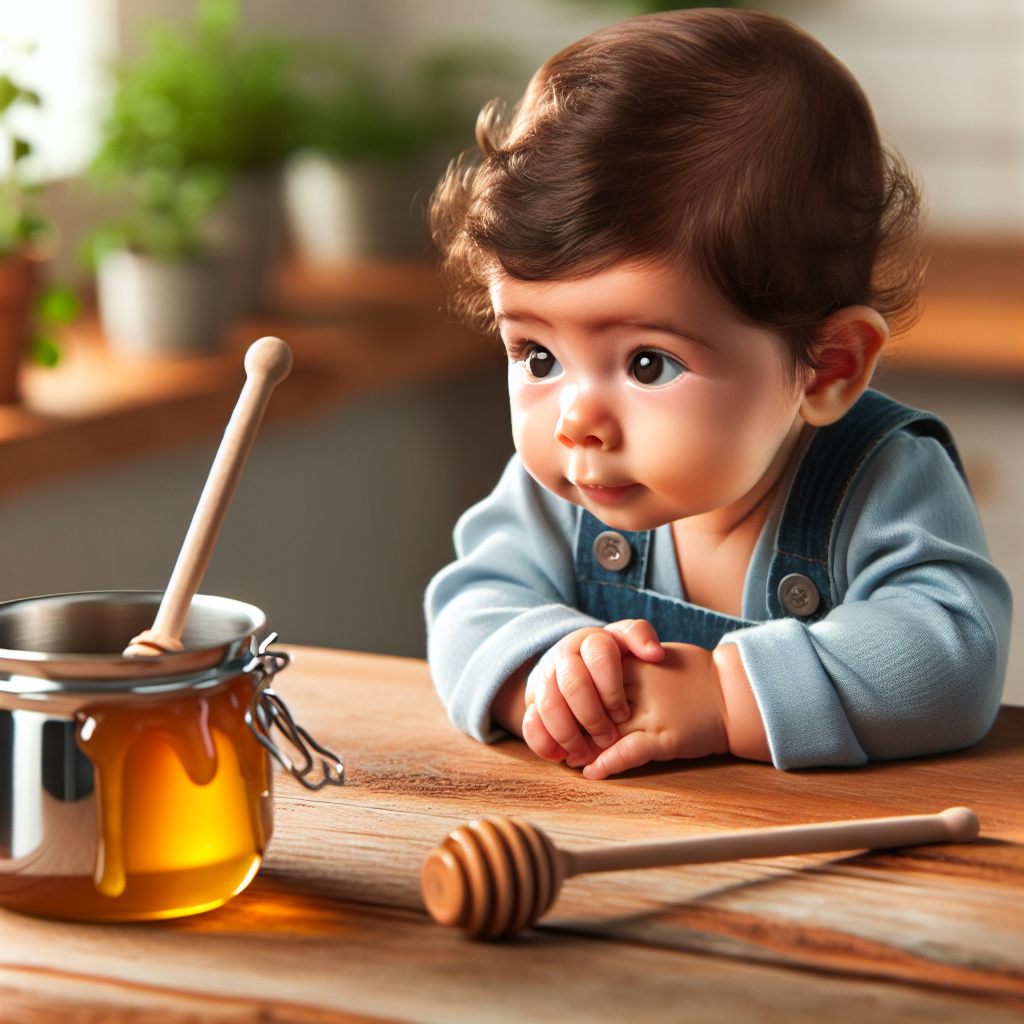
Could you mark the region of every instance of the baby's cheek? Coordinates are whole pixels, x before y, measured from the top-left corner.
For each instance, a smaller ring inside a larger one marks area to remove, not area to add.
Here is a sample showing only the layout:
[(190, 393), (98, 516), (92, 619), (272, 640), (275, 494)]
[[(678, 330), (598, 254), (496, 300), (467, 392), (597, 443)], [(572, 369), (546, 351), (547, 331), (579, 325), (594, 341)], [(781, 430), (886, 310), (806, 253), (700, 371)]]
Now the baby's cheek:
[(563, 450), (555, 438), (555, 425), (558, 419), (540, 402), (527, 399), (518, 400), (514, 392), (511, 396), (512, 431), (515, 448), (528, 472), (543, 485), (556, 492), (563, 482), (562, 459)]

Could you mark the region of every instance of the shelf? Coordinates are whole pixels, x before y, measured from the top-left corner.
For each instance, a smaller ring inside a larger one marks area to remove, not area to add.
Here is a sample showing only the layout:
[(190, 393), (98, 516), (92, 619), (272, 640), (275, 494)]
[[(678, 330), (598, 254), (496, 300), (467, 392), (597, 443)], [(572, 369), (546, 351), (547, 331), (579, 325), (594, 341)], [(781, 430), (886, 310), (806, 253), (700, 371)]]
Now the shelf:
[(1000, 376), (1024, 376), (1024, 244), (1017, 242), (967, 242), (960, 240), (933, 241), (922, 299), (923, 314), (907, 334), (893, 339), (885, 358), (888, 368), (898, 370)]
[(248, 345), (265, 334), (282, 337), (291, 346), (296, 360), (291, 375), (278, 387), (267, 411), (267, 422), (300, 419), (358, 393), (431, 379), (451, 377), (501, 362), (497, 349), (470, 331), (446, 322), (441, 312), (443, 299), (433, 266), (426, 264), (361, 266), (350, 271), (312, 272), (287, 267), (276, 279), (268, 312), (247, 319), (232, 329), (218, 355), (196, 358), (134, 359), (116, 355), (106, 347), (96, 316), (87, 315), (67, 333), (63, 360), (54, 371), (27, 365), (23, 373), (24, 404), (0, 406), (0, 496), (41, 479), (64, 475), (127, 457), (218, 434), (224, 428), (244, 379), (243, 354)]

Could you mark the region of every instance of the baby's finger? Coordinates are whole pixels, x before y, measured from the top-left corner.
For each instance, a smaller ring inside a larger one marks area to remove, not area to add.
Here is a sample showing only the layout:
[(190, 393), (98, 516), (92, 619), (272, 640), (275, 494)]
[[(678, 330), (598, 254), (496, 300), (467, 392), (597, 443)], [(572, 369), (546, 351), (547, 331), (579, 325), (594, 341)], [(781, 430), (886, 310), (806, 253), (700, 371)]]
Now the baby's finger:
[[(619, 724), (626, 722), (632, 716), (623, 687), (622, 653), (614, 637), (603, 631), (586, 637), (581, 646), (580, 654), (602, 704), (612, 722)], [(619, 737), (617, 730), (607, 743), (601, 741), (588, 725), (588, 730), (603, 749)]]
[[(561, 659), (557, 665), (556, 674), (559, 689), (575, 719), (586, 731), (599, 749), (607, 748), (619, 738), (618, 728), (607, 715), (604, 703), (589, 669), (589, 665), (579, 653)], [(621, 692), (621, 668), (619, 651), (610, 637), (604, 642), (614, 648), (614, 659), (619, 668), (619, 689)], [(584, 640), (584, 647), (600, 635), (594, 634)], [(620, 702), (625, 706), (625, 699), (623, 694)]]
[(581, 731), (579, 724), (565, 699), (557, 687), (550, 687), (542, 694), (538, 694), (532, 707), (536, 708), (541, 721), (553, 740), (565, 751), (568, 762), (579, 764), (589, 763), (592, 759), (588, 756), (589, 748)]
[(558, 744), (553, 739), (545, 728), (535, 705), (531, 705), (526, 711), (523, 722), (523, 738), (531, 749), (537, 754), (546, 760), (558, 762), (564, 760), (567, 752)]
[(664, 657), (664, 649), (660, 643), (655, 628), (645, 619), (630, 619), (608, 624), (605, 629), (616, 641), (623, 653), (629, 653), (641, 660), (649, 662), (660, 662)]
[(653, 758), (654, 750), (653, 745), (648, 735), (640, 730), (626, 735), (611, 747), (601, 752), (596, 759), (582, 770), (584, 777), (593, 780), (598, 780), (647, 763)]
[(549, 659), (542, 659), (527, 677), (527, 683), (524, 696), (527, 706), (532, 704), (549, 689), (558, 687), (555, 677), (555, 662)]
[(567, 766), (575, 768), (583, 767), (592, 763), (602, 751), (587, 734), (582, 734), (586, 749), (586, 753), (581, 756), (573, 755), (567, 756), (565, 762)]

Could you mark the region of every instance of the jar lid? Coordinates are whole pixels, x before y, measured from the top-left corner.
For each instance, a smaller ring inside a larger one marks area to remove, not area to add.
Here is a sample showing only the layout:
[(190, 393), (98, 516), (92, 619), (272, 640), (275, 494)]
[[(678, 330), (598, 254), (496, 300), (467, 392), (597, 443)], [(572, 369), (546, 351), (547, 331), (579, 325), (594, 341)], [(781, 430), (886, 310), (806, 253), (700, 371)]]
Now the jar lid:
[(182, 638), (185, 650), (146, 658), (125, 658), (121, 653), (134, 636), (152, 625), (163, 592), (131, 591), (108, 591), (43, 596), (0, 603), (0, 690), (19, 691), (26, 689), (15, 677), (28, 677), (41, 681), (27, 688), (39, 691), (130, 690), (144, 684), (148, 690), (165, 681), (168, 685), (188, 685), (188, 677), (216, 670), (238, 669), (236, 664), (248, 658), (253, 638), (267, 625), (262, 611), (254, 606), (226, 598), (198, 594), (193, 598)]

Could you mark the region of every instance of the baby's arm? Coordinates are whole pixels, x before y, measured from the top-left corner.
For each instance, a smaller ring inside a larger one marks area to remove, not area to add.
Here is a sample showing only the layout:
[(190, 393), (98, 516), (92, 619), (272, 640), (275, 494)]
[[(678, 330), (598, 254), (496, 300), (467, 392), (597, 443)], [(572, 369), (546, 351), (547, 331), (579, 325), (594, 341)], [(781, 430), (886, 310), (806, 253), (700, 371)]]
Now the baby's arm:
[[(985, 546), (970, 499), (951, 462), (935, 440), (896, 436), (868, 466), (851, 500), (837, 540), (837, 575), (841, 600), (822, 620), (809, 624), (793, 619), (769, 620), (727, 635), (712, 656), (700, 649), (666, 644), (666, 660), (656, 667), (623, 660), (626, 693), (634, 710), (619, 742), (599, 755), (584, 773), (596, 779), (652, 759), (706, 754), (727, 747), (714, 722), (720, 716), (731, 752), (752, 759), (772, 759), (779, 768), (862, 764), (871, 759), (915, 756), (960, 748), (980, 739), (997, 711), (1009, 630), (1010, 596), (1004, 580), (985, 557)], [(713, 684), (717, 672), (721, 701)]]
[(736, 644), (761, 709), (776, 767), (787, 769), (829, 765), (852, 766), (875, 760), (934, 754), (974, 744), (987, 732), (998, 710), (1009, 636), (1011, 598), (1004, 579), (988, 560), (985, 543), (971, 497), (948, 456), (934, 439), (897, 434), (865, 465), (836, 529), (834, 570), (839, 603), (822, 619), (809, 625), (794, 619), (771, 620), (727, 635), (723, 642)]
[[(490, 743), (508, 734), (499, 725), (509, 723), (495, 713), (495, 700), (511, 676), (570, 633), (587, 626), (601, 626), (599, 621), (575, 608), (576, 587), (572, 553), (579, 509), (543, 490), (514, 457), (492, 495), (463, 515), (454, 534), (458, 559), (435, 576), (427, 592), (428, 649), (432, 678), (454, 725), (480, 740)], [(513, 731), (521, 735), (521, 715)]]

